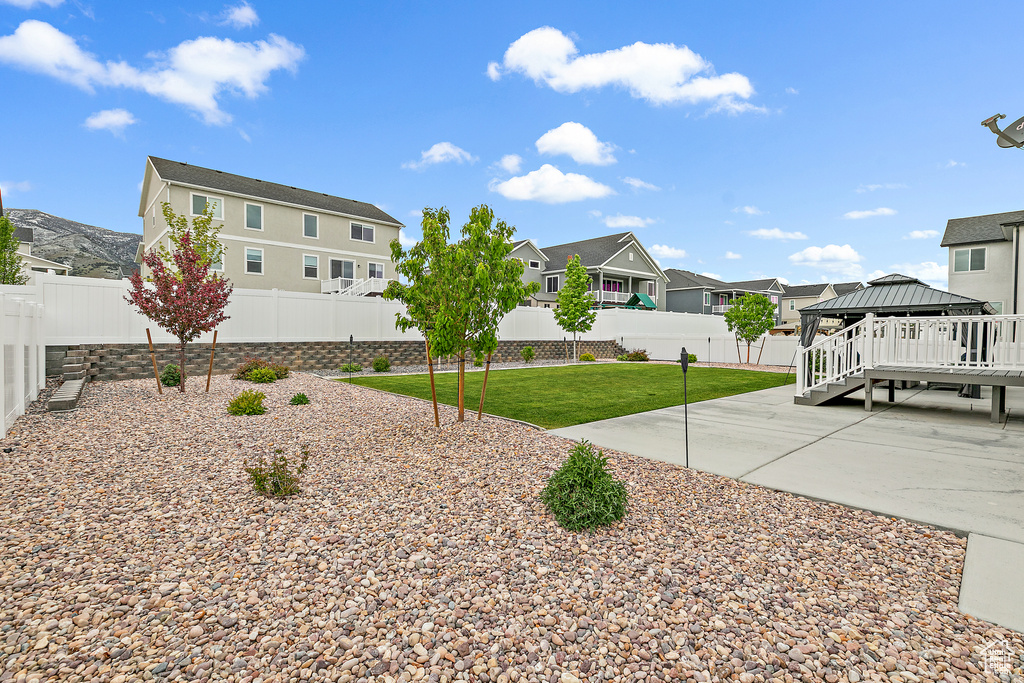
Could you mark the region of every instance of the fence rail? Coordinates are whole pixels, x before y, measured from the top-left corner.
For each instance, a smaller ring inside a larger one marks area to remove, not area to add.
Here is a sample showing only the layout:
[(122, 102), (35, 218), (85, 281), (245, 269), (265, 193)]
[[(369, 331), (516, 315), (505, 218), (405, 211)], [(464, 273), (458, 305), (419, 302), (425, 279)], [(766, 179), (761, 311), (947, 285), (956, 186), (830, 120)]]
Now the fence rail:
[(4, 437), (16, 418), (25, 413), (27, 405), (37, 398), (39, 390), (45, 386), (45, 342), (43, 334), (43, 308), (40, 304), (0, 291), (0, 438)]

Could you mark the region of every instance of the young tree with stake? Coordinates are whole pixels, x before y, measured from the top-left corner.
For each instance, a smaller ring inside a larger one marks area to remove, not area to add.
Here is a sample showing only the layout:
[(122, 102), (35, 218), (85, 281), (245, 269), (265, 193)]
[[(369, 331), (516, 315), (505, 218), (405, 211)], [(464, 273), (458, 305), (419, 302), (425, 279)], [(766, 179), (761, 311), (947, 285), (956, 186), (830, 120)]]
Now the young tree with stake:
[(149, 279), (152, 286), (148, 286), (138, 272), (133, 273), (130, 279), (131, 288), (126, 300), (138, 308), (141, 313), (179, 340), (181, 381), (178, 390), (184, 393), (186, 376), (185, 356), (187, 343), (196, 340), (202, 333), (211, 331), (228, 318), (223, 312), (233, 287), (219, 274), (211, 273), (209, 257), (201, 255), (193, 243), (191, 232), (186, 230), (178, 236), (174, 250), (170, 252), (171, 263), (165, 262), (155, 248), (144, 254), (143, 261), (151, 272)]
[(578, 255), (573, 255), (566, 264), (565, 280), (557, 295), (558, 306), (554, 311), (555, 320), (563, 330), (573, 334), (573, 358), (578, 360), (577, 349), (577, 334), (590, 331), (596, 319), (596, 311), (591, 309), (595, 300), (594, 295), (588, 290), (591, 279), (582, 265)]
[(775, 323), (775, 305), (764, 295), (753, 293), (747, 293), (737, 298), (731, 308), (725, 312), (724, 316), (729, 331), (735, 333), (737, 340), (745, 341), (747, 349), (746, 363), (750, 362), (750, 347), (752, 343), (771, 330)]

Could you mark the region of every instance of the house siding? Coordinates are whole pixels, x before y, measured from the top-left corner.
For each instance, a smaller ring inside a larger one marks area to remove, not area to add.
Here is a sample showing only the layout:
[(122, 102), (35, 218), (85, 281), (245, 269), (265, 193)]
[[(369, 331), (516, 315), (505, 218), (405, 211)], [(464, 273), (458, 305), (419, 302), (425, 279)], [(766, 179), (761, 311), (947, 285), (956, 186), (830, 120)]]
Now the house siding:
[[(1013, 242), (990, 242), (960, 245), (949, 247), (948, 260), (949, 292), (989, 302), (1002, 302), (1004, 313), (1010, 314), (1013, 309)], [(959, 249), (986, 247), (986, 266), (984, 271), (954, 272), (955, 251)], [(1024, 289), (1018, 282), (1018, 311), (1024, 295)], [(1020, 265), (1024, 266), (1023, 258)]]
[(666, 295), (666, 310), (673, 312), (680, 312), (700, 314), (711, 314), (711, 306), (704, 307), (704, 290), (700, 289), (692, 289), (690, 290), (684, 290), (668, 291)]

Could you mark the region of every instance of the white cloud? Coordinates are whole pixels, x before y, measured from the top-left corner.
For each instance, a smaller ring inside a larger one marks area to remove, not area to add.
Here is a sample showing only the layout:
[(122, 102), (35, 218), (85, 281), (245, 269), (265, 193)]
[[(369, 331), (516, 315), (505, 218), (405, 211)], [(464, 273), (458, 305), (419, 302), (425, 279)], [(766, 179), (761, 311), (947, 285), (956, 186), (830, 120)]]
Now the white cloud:
[(421, 160), (402, 163), (402, 168), (417, 170), (436, 164), (450, 162), (455, 162), (461, 164), (465, 162), (474, 163), (478, 159), (465, 150), (449, 142), (439, 142), (421, 153)]
[(791, 87), (787, 87), (784, 91), (788, 94), (795, 95), (799, 94), (799, 91), (795, 88)]
[(119, 109), (103, 110), (93, 114), (86, 119), (83, 125), (90, 130), (106, 130), (117, 136), (122, 136), (125, 128), (130, 125), (137, 123), (137, 119), (127, 110), (118, 108)]
[(769, 212), (762, 210), (755, 206), (744, 206), (742, 207), (735, 207), (732, 211), (735, 213), (743, 213), (749, 215), (763, 215)]
[(787, 278), (783, 277), (777, 277), (776, 279), (783, 285), (788, 285), (791, 283), (790, 282)]
[(226, 7), (222, 15), (221, 25), (229, 25), (237, 29), (241, 29), (256, 26), (259, 22), (259, 18), (256, 12), (248, 2), (242, 2), (241, 5)]
[(864, 259), (848, 244), (842, 246), (831, 244), (824, 247), (812, 246), (789, 256), (789, 261), (795, 265), (812, 267), (825, 272), (840, 274), (846, 277), (860, 278), (864, 269), (858, 264)]
[(627, 184), (636, 191), (642, 190), (659, 191), (662, 189), (655, 185), (633, 177), (625, 177), (621, 179), (623, 183)]
[(964, 162), (960, 162), (950, 159), (945, 164), (941, 164), (939, 168), (952, 168), (960, 166), (964, 166), (968, 165)]
[(594, 209), (587, 211), (589, 215), (596, 218), (600, 218), (602, 216), (602, 212), (599, 210)]
[(509, 154), (503, 156), (497, 164), (497, 167), (511, 174), (514, 174), (520, 172), (523, 159), (522, 157), (516, 154)]
[[(890, 273), (896, 272), (919, 279), (934, 287), (948, 289), (948, 263), (940, 264), (936, 262), (922, 262), (920, 263), (900, 263), (891, 265)], [(872, 274), (869, 279), (882, 276)]]
[(682, 259), (686, 258), (687, 254), (685, 250), (665, 245), (654, 244), (650, 250), (651, 254), (657, 257), (667, 259)]
[(603, 220), (604, 224), (610, 228), (640, 228), (645, 227), (655, 222), (655, 219), (627, 215), (617, 214), (614, 216), (605, 216)]
[(799, 231), (785, 232), (777, 228), (770, 229), (759, 229), (748, 232), (748, 234), (756, 238), (761, 239), (788, 240), (800, 240), (807, 239), (807, 235)]
[(701, 272), (700, 275), (718, 280), (722, 280), (722, 276), (720, 274), (708, 272)]
[(729, 251), (725, 252), (725, 259), (735, 260), (742, 259), (742, 255), (740, 254)]
[(735, 113), (757, 108), (746, 102), (755, 92), (747, 76), (738, 73), (716, 74), (712, 64), (685, 46), (664, 43), (650, 44), (641, 42), (601, 53), (580, 55), (574, 41), (557, 29), (545, 26), (526, 33), (509, 46), (500, 65), (494, 62), (488, 65), (488, 76), (497, 81), (503, 72), (520, 73), (561, 93), (575, 93), (582, 90), (616, 86), (626, 89), (634, 97), (658, 105), (676, 103), (693, 104), (711, 102), (713, 110)]
[(566, 154), (579, 164), (607, 165), (616, 163), (616, 159), (613, 153), (615, 146), (609, 143), (600, 141), (594, 133), (587, 127), (577, 122), (566, 122), (556, 128), (549, 130), (536, 141), (536, 148), (540, 154), (553, 155)]
[(159, 98), (192, 109), (207, 123), (222, 125), (231, 122), (231, 116), (221, 109), (218, 100), (225, 92), (240, 93), (252, 100), (269, 90), (266, 82), (274, 71), (284, 69), (294, 72), (305, 53), (303, 48), (280, 36), (271, 34), (266, 41), (244, 42), (208, 37), (185, 41), (163, 53), (151, 54), (155, 64), (147, 69), (140, 69), (121, 61), (102, 62), (95, 56), (82, 50), (73, 38), (44, 22), (31, 20), (22, 23), (11, 35), (0, 37), (0, 63), (47, 75), (91, 93), (97, 87), (118, 87), (140, 90)]
[(423, 214), (422, 209), (409, 210), (408, 215), (409, 217), (421, 219)]
[(492, 180), (488, 188), (508, 199), (538, 201), (551, 204), (563, 203), (604, 197), (616, 193), (609, 187), (596, 181), (585, 175), (573, 173), (564, 173), (550, 164), (545, 164), (540, 168), (525, 175), (511, 178), (505, 181)]
[(251, 137), (244, 129), (238, 128), (238, 132), (240, 136), (245, 142), (250, 143), (251, 141)]
[(856, 190), (857, 193), (873, 192), (882, 189), (892, 190), (903, 189), (907, 189), (907, 185), (900, 183), (887, 183), (885, 184), (861, 184)]
[(54, 8), (62, 4), (64, 0), (0, 0), (0, 4), (4, 4), (9, 5), (23, 9), (31, 9), (38, 5), (45, 5)]
[(31, 191), (33, 188), (32, 184), (28, 181), (0, 181), (0, 194), (7, 195), (12, 195)]
[(929, 239), (937, 237), (940, 234), (935, 230), (914, 230), (904, 236), (904, 239)]
[(896, 215), (897, 211), (890, 208), (881, 207), (876, 209), (870, 210), (850, 211), (844, 214), (842, 218), (855, 220), (865, 218), (881, 216), (889, 216)]
[[(409, 236), (404, 228), (401, 228), (399, 234), (399, 241), (402, 247), (407, 249), (417, 244), (419, 240)], [(421, 212), (417, 212), (417, 213), (421, 215)]]

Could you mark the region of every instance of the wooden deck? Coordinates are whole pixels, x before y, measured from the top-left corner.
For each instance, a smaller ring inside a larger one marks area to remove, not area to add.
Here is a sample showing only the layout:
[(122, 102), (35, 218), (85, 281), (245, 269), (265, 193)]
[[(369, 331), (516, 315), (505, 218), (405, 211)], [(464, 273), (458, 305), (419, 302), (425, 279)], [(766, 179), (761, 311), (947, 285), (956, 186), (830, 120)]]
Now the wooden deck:
[(992, 405), (991, 422), (1001, 422), (1005, 413), (1005, 390), (1007, 386), (1024, 386), (1024, 370), (991, 370), (980, 368), (948, 367), (919, 367), (911, 366), (879, 365), (864, 371), (865, 385), (865, 410), (871, 411), (873, 399), (871, 390), (875, 382), (889, 380), (889, 401), (894, 403), (894, 392), (895, 382), (900, 380), (907, 381), (988, 386), (992, 387)]

